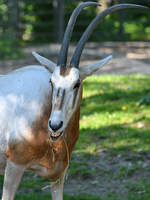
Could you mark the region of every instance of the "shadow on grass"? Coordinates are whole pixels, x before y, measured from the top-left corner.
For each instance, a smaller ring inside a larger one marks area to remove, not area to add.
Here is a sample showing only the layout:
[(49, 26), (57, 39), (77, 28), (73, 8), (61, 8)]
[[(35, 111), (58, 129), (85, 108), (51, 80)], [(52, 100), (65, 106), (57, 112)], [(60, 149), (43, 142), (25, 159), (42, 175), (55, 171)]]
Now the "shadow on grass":
[[(150, 125), (149, 110), (149, 106), (145, 104), (143, 108), (140, 105), (141, 100), (145, 97), (150, 96), (150, 76), (135, 75), (133, 76), (113, 76), (95, 77), (84, 82), (85, 90), (85, 94), (88, 94), (89, 97), (83, 98), (81, 106), (81, 118), (84, 125), (80, 132), (81, 132), (79, 141), (81, 141), (77, 147), (77, 148), (81, 145), (83, 147), (82, 143), (99, 142), (102, 146), (104, 148), (110, 149), (111, 151), (124, 149), (133, 151), (145, 151), (150, 149), (149, 145), (150, 141)], [(86, 127), (86, 122), (91, 122), (89, 118), (83, 118), (95, 114), (93, 118), (93, 122)], [(142, 127), (138, 128), (138, 123), (142, 123)], [(114, 115), (109, 115), (110, 113), (114, 113)], [(123, 120), (124, 116), (127, 121)], [(126, 110), (122, 110), (124, 106)], [(109, 124), (107, 127), (107, 119)], [(95, 127), (94, 123), (98, 123)], [(102, 93), (100, 92), (102, 89)], [(99, 123), (101, 119), (101, 123)], [(88, 127), (91, 126), (91, 128)]]
[[(84, 142), (84, 138), (87, 137), (88, 137), (89, 142), (90, 142), (100, 143), (103, 148), (107, 148), (107, 150), (116, 151), (126, 150), (127, 151), (135, 151), (133, 152), (140, 151), (150, 151), (150, 128), (149, 128), (145, 130), (144, 128), (138, 129), (137, 128), (125, 127), (128, 125), (124, 125), (117, 124), (109, 126), (104, 126), (100, 128), (96, 129), (91, 129), (89, 128), (85, 129), (85, 128), (80, 131), (81, 139), (81, 144), (83, 139)], [(149, 118), (149, 122), (150, 124), (150, 120)]]
[[(140, 86), (141, 84), (142, 89), (138, 88), (120, 89), (119, 89), (107, 82), (99, 82), (100, 86), (99, 87), (97, 82), (92, 82), (88, 83), (87, 89), (90, 91), (95, 90), (93, 89), (97, 88), (97, 93), (99, 94), (89, 96), (90, 97), (83, 98), (81, 104), (81, 114), (87, 116), (92, 114), (96, 111), (97, 112), (107, 112), (120, 111), (122, 106), (125, 104), (128, 105), (136, 104), (140, 102), (140, 100), (146, 96), (150, 96), (150, 90), (149, 86), (147, 89), (147, 85), (150, 85), (150, 80), (145, 81), (142, 79), (143, 81), (139, 80), (139, 82), (141, 81)], [(100, 92), (99, 92), (101, 88), (106, 88), (103, 94), (100, 94)]]

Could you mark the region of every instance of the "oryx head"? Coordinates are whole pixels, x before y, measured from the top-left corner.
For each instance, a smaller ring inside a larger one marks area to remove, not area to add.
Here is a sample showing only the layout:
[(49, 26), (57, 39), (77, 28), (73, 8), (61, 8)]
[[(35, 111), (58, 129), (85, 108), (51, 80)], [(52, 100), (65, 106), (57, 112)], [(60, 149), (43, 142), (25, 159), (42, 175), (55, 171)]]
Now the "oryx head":
[(73, 12), (71, 16), (65, 32), (64, 37), (59, 56), (58, 60), (57, 65), (51, 61), (45, 58), (34, 52), (33, 54), (39, 62), (43, 65), (47, 67), (52, 74), (50, 82), (52, 86), (52, 108), (50, 117), (48, 123), (48, 128), (50, 132), (51, 139), (54, 141), (58, 139), (62, 134), (67, 126), (68, 123), (80, 102), (81, 88), (82, 80), (87, 77), (98, 71), (102, 66), (110, 60), (112, 56), (109, 56), (97, 62), (84, 67), (79, 68), (79, 63), (82, 52), (86, 42), (90, 36), (94, 28), (106, 15), (118, 10), (126, 8), (148, 8), (143, 6), (132, 4), (119, 4), (111, 7), (107, 9), (100, 14), (92, 21), (83, 34), (77, 45), (75, 51), (69, 64), (67, 64), (67, 57), (69, 44), (73, 29), (74, 25), (75, 25), (76, 19), (80, 12), (83, 8), (92, 5), (101, 5), (95, 2), (86, 2), (79, 5)]

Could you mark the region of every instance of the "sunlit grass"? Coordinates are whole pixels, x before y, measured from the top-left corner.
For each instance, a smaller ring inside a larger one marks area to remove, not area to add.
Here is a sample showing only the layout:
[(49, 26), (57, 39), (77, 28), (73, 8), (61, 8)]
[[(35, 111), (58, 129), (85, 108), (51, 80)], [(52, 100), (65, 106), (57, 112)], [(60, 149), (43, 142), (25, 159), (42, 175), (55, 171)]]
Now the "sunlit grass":
[(97, 151), (93, 148), (95, 140), (100, 143), (97, 148), (100, 146), (105, 149), (105, 148), (113, 150), (119, 150), (127, 148), (133, 151), (146, 151), (150, 149), (149, 141), (150, 121), (150, 105), (140, 105), (140, 101), (146, 96), (150, 96), (150, 75), (135, 75), (125, 76), (105, 75), (103, 76), (94, 76), (89, 78), (84, 82), (83, 97), (81, 107), (80, 134), (80, 138), (76, 148), (77, 151), (84, 149), (84, 151), (91, 153)]

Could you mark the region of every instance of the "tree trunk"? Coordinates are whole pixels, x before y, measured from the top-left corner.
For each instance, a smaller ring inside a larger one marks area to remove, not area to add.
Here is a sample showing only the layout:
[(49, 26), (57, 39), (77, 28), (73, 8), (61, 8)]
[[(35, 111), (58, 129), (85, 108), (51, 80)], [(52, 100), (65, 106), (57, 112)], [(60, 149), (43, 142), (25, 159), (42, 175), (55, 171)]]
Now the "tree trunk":
[[(119, 16), (119, 21), (120, 25), (119, 30), (119, 36), (120, 40), (124, 40), (124, 32), (125, 32), (124, 28), (124, 24), (125, 20), (126, 10), (120, 10), (119, 12), (118, 10)], [(118, 5), (120, 3), (122, 3), (122, 0), (117, 0)]]
[(101, 11), (105, 10), (108, 6), (107, 4), (107, 0), (101, 0), (97, 1), (102, 5), (99, 7), (98, 6), (98, 10)]
[(8, 29), (8, 34), (10, 34), (13, 39), (17, 41), (19, 33), (19, 4), (18, 0), (7, 0), (6, 4), (7, 2), (8, 12), (8, 23), (7, 21)]
[(64, 30), (64, 14), (65, 16), (64, 10), (64, 6), (65, 0), (55, 0), (53, 1), (54, 11), (54, 26), (55, 32), (54, 30), (55, 37), (55, 41), (61, 43), (63, 38)]

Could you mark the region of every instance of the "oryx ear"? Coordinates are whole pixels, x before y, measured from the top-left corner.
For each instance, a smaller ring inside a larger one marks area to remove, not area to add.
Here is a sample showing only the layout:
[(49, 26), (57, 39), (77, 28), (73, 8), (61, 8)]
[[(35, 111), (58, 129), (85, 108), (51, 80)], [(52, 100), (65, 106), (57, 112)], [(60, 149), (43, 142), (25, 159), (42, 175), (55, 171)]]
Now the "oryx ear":
[(40, 64), (45, 66), (49, 69), (51, 73), (53, 72), (56, 66), (56, 64), (50, 60), (40, 55), (34, 51), (33, 50), (32, 54)]
[(80, 77), (81, 79), (85, 79), (86, 77), (91, 75), (100, 70), (102, 66), (108, 62), (112, 57), (112, 55), (109, 56), (101, 60), (91, 64), (87, 66), (84, 66), (79, 68), (80, 72)]

